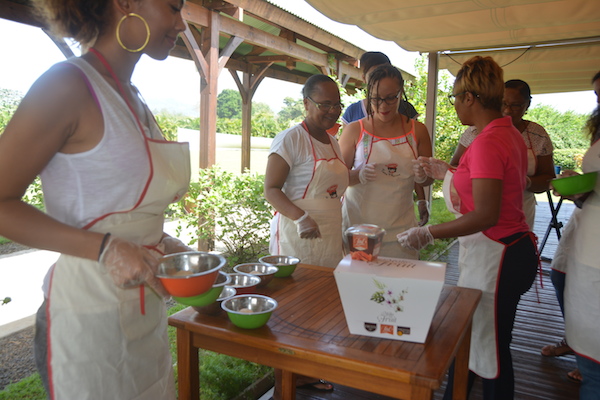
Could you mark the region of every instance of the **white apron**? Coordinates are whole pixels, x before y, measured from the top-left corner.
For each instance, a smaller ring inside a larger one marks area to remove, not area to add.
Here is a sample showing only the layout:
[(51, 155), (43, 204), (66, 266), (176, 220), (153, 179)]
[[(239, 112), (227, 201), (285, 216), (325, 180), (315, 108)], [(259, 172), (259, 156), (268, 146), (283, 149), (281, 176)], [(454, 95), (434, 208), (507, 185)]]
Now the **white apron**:
[[(363, 128), (362, 139), (357, 146), (357, 150), (364, 153), (364, 163), (375, 163), (377, 175), (375, 180), (349, 187), (345, 194), (343, 207), (344, 229), (356, 224), (374, 224), (386, 230), (379, 256), (409, 259), (418, 259), (419, 253), (401, 246), (398, 242), (397, 235), (402, 232), (417, 225), (414, 209), (413, 193), (414, 187), (414, 174), (412, 168), (412, 160), (416, 159), (418, 155), (414, 138), (410, 133), (405, 136), (406, 140), (393, 144), (392, 139), (384, 140), (367, 140), (369, 135)], [(414, 120), (411, 131), (414, 135)]]
[[(47, 320), (48, 379), (51, 399), (94, 399), (120, 400), (131, 399), (175, 399), (174, 379), (168, 339), (166, 307), (164, 301), (147, 286), (129, 289), (121, 289), (115, 286), (110, 276), (98, 262), (62, 254), (52, 269), (46, 302)], [(93, 231), (105, 233), (159, 250), (156, 246), (163, 234), (164, 210), (169, 203), (179, 200), (187, 191), (190, 175), (189, 144), (150, 139), (144, 136), (151, 167), (146, 187), (133, 209), (111, 213), (100, 217), (85, 227)]]
[[(566, 272), (565, 291), (564, 295), (565, 303), (565, 335), (570, 347), (577, 353), (600, 363), (600, 248), (597, 241), (600, 236), (600, 179), (598, 179), (594, 190), (585, 201), (581, 209), (576, 208), (568, 221), (556, 251), (552, 264), (552, 268)], [(596, 141), (590, 148), (584, 157), (582, 167), (584, 172), (600, 171), (600, 141)]]
[[(531, 231), (534, 231), (535, 214), (537, 202), (536, 203), (535, 193), (528, 190), (525, 190), (523, 194), (523, 209), (526, 219), (526, 221)], [(527, 131), (528, 140), (526, 144), (527, 146), (527, 176), (531, 177), (535, 175), (537, 167), (537, 158), (533, 150), (530, 137)]]
[[(482, 290), (482, 296), (473, 317), (472, 333), (470, 349), (469, 369), (479, 376), (488, 379), (495, 379), (499, 373), (498, 368), (495, 309), (496, 289), (504, 253), (507, 246), (503, 243), (492, 240), (482, 233), (478, 232), (467, 236), (459, 237), (459, 277), (457, 286)], [(461, 216), (459, 199), (453, 186), (453, 173), (448, 170), (443, 183), (443, 193), (448, 210), (454, 213), (457, 218)]]
[[(307, 212), (314, 219), (318, 226), (322, 238), (314, 239), (300, 239), (295, 223), (290, 219), (277, 212), (271, 223), (271, 238), (269, 250), (271, 254), (286, 255), (298, 257), (304, 263), (335, 268), (343, 257), (341, 203), (340, 199), (348, 186), (348, 169), (336, 152), (336, 158), (326, 159), (316, 154), (312, 136), (309, 135), (314, 158), (313, 176), (302, 199), (292, 202), (297, 206)], [(336, 140), (332, 136), (329, 140)]]

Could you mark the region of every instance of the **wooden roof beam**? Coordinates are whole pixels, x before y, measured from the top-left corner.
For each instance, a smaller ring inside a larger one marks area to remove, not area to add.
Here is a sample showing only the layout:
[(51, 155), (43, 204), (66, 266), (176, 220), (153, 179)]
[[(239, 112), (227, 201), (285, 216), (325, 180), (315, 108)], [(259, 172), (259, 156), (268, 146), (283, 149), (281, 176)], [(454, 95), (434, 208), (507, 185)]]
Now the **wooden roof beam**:
[(244, 12), (264, 19), (268, 22), (276, 24), (313, 40), (317, 43), (323, 44), (336, 51), (353, 57), (357, 59), (366, 51), (334, 35), (287, 12), (276, 6), (266, 2), (259, 2), (252, 0), (221, 0), (244, 9)]

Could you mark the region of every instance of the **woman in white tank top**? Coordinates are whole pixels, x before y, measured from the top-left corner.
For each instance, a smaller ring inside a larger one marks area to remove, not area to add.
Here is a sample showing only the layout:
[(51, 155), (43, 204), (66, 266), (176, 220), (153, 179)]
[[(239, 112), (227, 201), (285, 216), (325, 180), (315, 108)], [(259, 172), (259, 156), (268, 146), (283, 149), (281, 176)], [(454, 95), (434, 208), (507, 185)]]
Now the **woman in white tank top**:
[[(90, 51), (80, 57), (54, 66), (38, 79), (24, 98), (0, 139), (0, 235), (28, 246), (62, 253), (46, 279), (44, 304), (40, 308), (36, 322), (36, 361), (49, 398), (142, 399), (175, 399), (173, 374), (166, 331), (166, 310), (163, 298), (167, 293), (154, 276), (160, 255), (187, 249), (183, 243), (163, 233), (163, 213), (167, 205), (183, 196), (189, 182), (189, 150), (186, 144), (164, 142), (155, 121), (130, 81), (135, 66), (143, 53), (156, 59), (166, 59), (177, 37), (185, 28), (181, 13), (183, 1), (158, 0), (122, 1), (46, 0), (35, 4), (59, 36), (73, 38)], [(37, 175), (41, 175), (47, 215), (19, 200)]]

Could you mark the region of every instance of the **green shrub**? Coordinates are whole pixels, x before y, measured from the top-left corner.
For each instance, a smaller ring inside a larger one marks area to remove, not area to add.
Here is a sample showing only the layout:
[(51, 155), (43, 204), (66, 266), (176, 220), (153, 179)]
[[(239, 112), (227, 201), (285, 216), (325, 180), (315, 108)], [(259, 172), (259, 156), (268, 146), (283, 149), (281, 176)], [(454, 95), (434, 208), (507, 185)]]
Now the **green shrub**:
[(187, 196), (176, 205), (172, 218), (180, 220), (177, 230), (178, 235), (184, 230), (191, 230), (194, 236), (189, 244), (193, 244), (200, 240), (208, 244), (210, 250), (215, 250), (214, 244), (219, 243), (224, 247), (223, 251), (231, 266), (247, 262), (256, 262), (259, 257), (267, 254), (268, 250), (270, 220), (273, 214), (272, 208), (263, 195), (264, 177), (258, 174), (246, 173), (238, 175), (222, 170), (218, 165), (211, 168), (199, 170), (199, 181), (191, 183)]
[(553, 155), (554, 164), (561, 167), (565, 171), (567, 169), (574, 170), (580, 169), (581, 165), (581, 160), (587, 149), (581, 148), (577, 148), (573, 149), (564, 149), (554, 150)]

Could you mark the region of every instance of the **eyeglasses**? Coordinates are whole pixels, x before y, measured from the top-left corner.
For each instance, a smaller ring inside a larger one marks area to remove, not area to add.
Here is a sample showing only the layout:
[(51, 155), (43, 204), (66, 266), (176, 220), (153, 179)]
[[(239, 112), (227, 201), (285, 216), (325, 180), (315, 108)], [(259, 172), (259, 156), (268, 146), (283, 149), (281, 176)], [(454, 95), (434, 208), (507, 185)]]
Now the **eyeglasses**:
[(392, 105), (396, 102), (397, 102), (399, 98), (402, 93), (402, 89), (395, 95), (389, 96), (385, 98), (375, 97), (371, 97), (369, 98), (371, 102), (373, 102), (376, 106), (380, 106), (384, 102), (388, 105)]
[(511, 111), (518, 111), (525, 106), (526, 103), (518, 104), (510, 104), (503, 102), (502, 105), (502, 109), (509, 108), (510, 108)]
[(469, 91), (465, 91), (455, 94), (450, 94), (448, 95), (448, 99), (451, 105), (454, 105), (455, 102), (455, 98), (459, 96), (467, 93)]
[(327, 103), (318, 103), (308, 96), (305, 98), (307, 98), (320, 110), (326, 113), (330, 112), (333, 109), (341, 111), (343, 110), (344, 106), (342, 103), (331, 104)]

